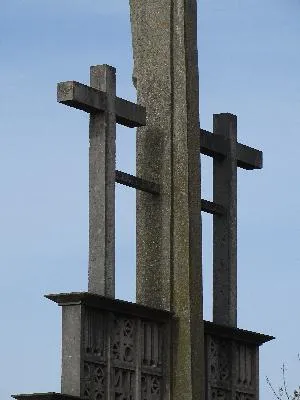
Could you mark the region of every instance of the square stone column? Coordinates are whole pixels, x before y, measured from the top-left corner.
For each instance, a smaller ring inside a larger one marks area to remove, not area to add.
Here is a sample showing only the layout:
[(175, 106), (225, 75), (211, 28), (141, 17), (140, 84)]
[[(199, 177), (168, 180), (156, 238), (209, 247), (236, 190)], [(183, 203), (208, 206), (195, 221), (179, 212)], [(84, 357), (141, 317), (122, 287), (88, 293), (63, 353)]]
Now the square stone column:
[(198, 82), (197, 33), (197, 0), (130, 0), (133, 39), (134, 69), (134, 81), (136, 85), (138, 103), (147, 109), (147, 125), (137, 130), (137, 176), (160, 185), (160, 193), (157, 197), (142, 193), (137, 193), (137, 302), (148, 306), (172, 311), (174, 315), (174, 323), (172, 328), (171, 395), (172, 400), (198, 400), (204, 398), (203, 335), (201, 237), (199, 101)]

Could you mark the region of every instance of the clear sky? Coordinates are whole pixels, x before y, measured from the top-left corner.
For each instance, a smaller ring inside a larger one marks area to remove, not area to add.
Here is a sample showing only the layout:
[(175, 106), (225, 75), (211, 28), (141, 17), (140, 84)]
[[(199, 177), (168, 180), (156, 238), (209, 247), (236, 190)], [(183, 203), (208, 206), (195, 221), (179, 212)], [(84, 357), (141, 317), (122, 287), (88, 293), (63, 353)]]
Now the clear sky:
[[(88, 118), (85, 113), (56, 104), (56, 83), (65, 80), (89, 81), (89, 65), (106, 63), (117, 67), (117, 91), (119, 96), (135, 101), (135, 91), (131, 83), (132, 57), (128, 1), (122, 0), (0, 0), (0, 179), (1, 185), (0, 208), (0, 272), (1, 314), (0, 347), (1, 360), (0, 399), (7, 400), (11, 393), (60, 391), (60, 308), (43, 298), (43, 294), (87, 290), (88, 220)], [(202, 128), (212, 130), (212, 113), (229, 112), (238, 115), (238, 141), (264, 151), (264, 170), (238, 172), (238, 273), (239, 327), (276, 336), (276, 340), (263, 346), (261, 353), (261, 398), (267, 400), (273, 398), (265, 382), (266, 374), (277, 387), (281, 382), (281, 364), (286, 361), (288, 383), (291, 390), (299, 384), (300, 362), (296, 360), (300, 349), (299, 291), (300, 199), (299, 179), (300, 111), (300, 4), (299, 0), (198, 0), (198, 36), (200, 80), (200, 111)], [(117, 186), (116, 208), (117, 298), (129, 300), (135, 299), (135, 190)], [(211, 319), (212, 296), (211, 291), (211, 217), (203, 215), (204, 256), (203, 265), (205, 319)], [(117, 158), (118, 170), (135, 173), (135, 130), (118, 128)], [(211, 199), (211, 160), (202, 157), (203, 197)]]

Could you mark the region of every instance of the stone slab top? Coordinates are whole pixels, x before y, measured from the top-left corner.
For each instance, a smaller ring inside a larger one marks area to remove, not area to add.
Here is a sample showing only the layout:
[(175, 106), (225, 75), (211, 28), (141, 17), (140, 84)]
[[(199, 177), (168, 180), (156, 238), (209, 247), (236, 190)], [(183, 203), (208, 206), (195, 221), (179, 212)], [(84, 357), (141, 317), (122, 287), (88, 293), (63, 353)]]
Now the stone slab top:
[(149, 319), (157, 321), (166, 322), (172, 318), (172, 312), (164, 310), (157, 309), (126, 301), (117, 299), (114, 299), (88, 292), (73, 292), (69, 293), (51, 294), (44, 296), (48, 299), (56, 303), (60, 306), (76, 305), (80, 304), (107, 311), (128, 314), (132, 316)]
[(10, 396), (18, 400), (79, 400), (82, 398), (74, 396), (58, 393), (53, 392), (49, 392), (47, 393), (43, 393), (23, 394), (18, 394)]
[(212, 322), (208, 321), (204, 321), (204, 328), (205, 334), (215, 335), (216, 336), (234, 340), (242, 342), (251, 343), (259, 346), (271, 340), (275, 339), (275, 337), (268, 335), (263, 334), (241, 329), (240, 328), (232, 327), (216, 324)]
[[(173, 317), (173, 313), (169, 311), (154, 308), (122, 300), (110, 298), (87, 292), (73, 292), (69, 293), (50, 294), (45, 295), (46, 298), (56, 303), (60, 306), (79, 305), (83, 305), (107, 311), (127, 314), (131, 316), (165, 322), (170, 321)], [(204, 321), (204, 326), (205, 334), (210, 334), (225, 338), (248, 343), (252, 343), (259, 346), (276, 338), (272, 336), (233, 327), (221, 325), (208, 321)]]

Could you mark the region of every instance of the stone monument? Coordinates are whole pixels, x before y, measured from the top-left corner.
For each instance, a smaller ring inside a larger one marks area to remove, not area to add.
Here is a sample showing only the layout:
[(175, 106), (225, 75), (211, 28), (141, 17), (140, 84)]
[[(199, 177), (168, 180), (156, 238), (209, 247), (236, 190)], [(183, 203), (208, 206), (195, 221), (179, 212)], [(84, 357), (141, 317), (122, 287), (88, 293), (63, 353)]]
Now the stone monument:
[[(17, 400), (69, 400), (74, 399), (103, 400), (258, 400), (258, 350), (260, 345), (273, 337), (237, 329), (237, 276), (236, 247), (237, 167), (253, 169), (262, 167), (262, 153), (237, 142), (237, 117), (227, 113), (215, 115), (213, 133), (202, 130), (199, 123), (197, 37), (197, 0), (130, 0), (134, 62), (133, 80), (137, 90), (137, 104), (116, 97), (116, 70), (108, 65), (92, 66), (90, 72), (90, 87), (71, 80), (58, 84), (58, 102), (90, 113), (89, 140), (89, 261), (88, 292), (52, 294), (45, 296), (62, 307), (62, 370), (61, 393), (14, 395)], [(137, 304), (115, 299), (115, 181), (137, 189)], [(213, 214), (214, 232), (214, 247), (213, 322), (203, 321), (201, 253), (201, 211)], [(137, 129), (137, 177), (116, 170), (116, 123)], [(214, 197), (212, 202), (200, 198), (200, 152), (214, 158)]]

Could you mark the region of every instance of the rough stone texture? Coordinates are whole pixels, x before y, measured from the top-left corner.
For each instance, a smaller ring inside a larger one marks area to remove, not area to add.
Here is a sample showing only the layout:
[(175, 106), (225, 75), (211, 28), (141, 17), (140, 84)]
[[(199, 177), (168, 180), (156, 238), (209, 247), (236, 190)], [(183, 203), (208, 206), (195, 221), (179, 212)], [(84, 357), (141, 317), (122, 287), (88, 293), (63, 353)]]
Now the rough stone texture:
[(197, 41), (197, 19), (196, 0), (130, 0), (135, 70), (134, 71), (138, 102), (147, 108), (147, 127), (138, 129), (137, 140), (137, 176), (160, 184), (161, 192), (160, 197), (137, 192), (137, 301), (146, 305), (173, 311), (175, 316), (172, 334), (172, 375), (171, 399), (204, 399), (202, 291), (201, 251), (200, 180), (198, 78)]
[(257, 333), (229, 327), (219, 326), (210, 322), (205, 322), (205, 340), (206, 388), (206, 400), (217, 400), (258, 400), (259, 396), (259, 346), (275, 338), (270, 336)]
[(169, 398), (169, 360), (171, 313), (88, 293), (66, 293), (68, 294), (48, 295), (47, 297), (61, 305), (63, 312), (63, 336), (62, 349), (63, 359), (62, 382), (62, 394), (77, 395), (87, 400), (122, 399), (149, 400), (165, 400)]
[[(218, 135), (216, 136), (212, 133), (203, 129), (200, 129), (200, 138), (201, 144), (200, 149), (201, 153), (206, 155), (210, 157), (219, 157), (226, 156), (228, 148), (227, 139), (222, 135)], [(236, 147), (237, 159), (237, 166), (246, 170), (261, 169), (263, 166), (263, 153), (258, 150), (240, 143), (237, 143)]]
[(114, 297), (115, 293), (115, 176), (116, 154), (116, 116), (115, 112), (116, 84), (115, 68), (105, 65), (91, 67), (90, 76), (90, 81), (91, 87), (106, 92), (106, 112), (91, 113), (90, 118), (89, 140), (90, 138), (89, 159), (89, 282), (88, 287), (90, 292), (110, 297)]
[(61, 392), (67, 395), (80, 396), (81, 392), (82, 366), (82, 354), (81, 347), (82, 343), (83, 311), (81, 304), (77, 304), (66, 307), (63, 307), (62, 314), (62, 364), (61, 387)]
[(223, 114), (215, 114), (213, 121), (214, 135), (219, 135), (225, 137), (227, 146), (226, 157), (222, 158), (214, 158), (213, 167), (213, 198), (214, 202), (224, 207), (226, 211), (223, 215), (214, 215), (213, 220), (213, 321), (218, 324), (228, 325), (233, 327), (237, 326), (237, 149), (237, 116), (225, 113)]
[[(66, 81), (58, 83), (57, 88), (57, 101), (62, 104), (90, 113), (107, 112), (107, 93), (102, 91), (75, 81)], [(145, 108), (122, 98), (116, 97), (115, 100), (115, 104), (116, 122), (120, 124), (131, 128), (146, 125), (146, 112)], [(93, 70), (99, 69), (99, 65), (98, 67), (93, 67)], [(116, 71), (113, 68), (114, 76)], [(111, 69), (113, 67), (104, 66)]]
[[(57, 98), (58, 102), (89, 113), (90, 119), (89, 138), (90, 142), (89, 155), (89, 286), (89, 291), (98, 294), (114, 298), (115, 290), (115, 210), (116, 148), (116, 123), (132, 128), (146, 124), (146, 111), (144, 107), (123, 99), (116, 96), (116, 69), (107, 65), (91, 66), (90, 75), (90, 87), (75, 81), (60, 82), (57, 87)], [(117, 171), (117, 177), (128, 178), (131, 176)], [(136, 179), (134, 181), (150, 188), (147, 182)], [(127, 178), (126, 183), (130, 182)]]

